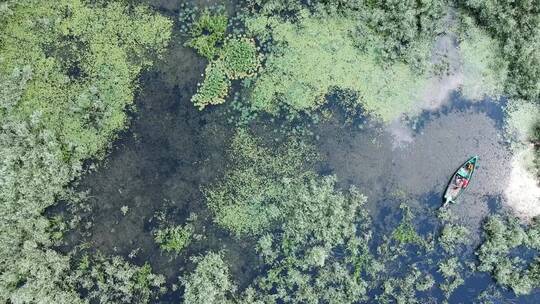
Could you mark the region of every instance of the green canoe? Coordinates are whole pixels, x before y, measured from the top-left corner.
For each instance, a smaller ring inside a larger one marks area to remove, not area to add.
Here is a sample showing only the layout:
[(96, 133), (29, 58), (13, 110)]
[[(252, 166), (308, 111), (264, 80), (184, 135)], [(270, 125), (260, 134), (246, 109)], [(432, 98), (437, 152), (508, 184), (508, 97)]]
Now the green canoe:
[[(448, 185), (444, 195), (444, 206), (450, 202), (455, 202), (456, 199), (469, 185), (476, 167), (477, 159), (478, 161), (478, 156), (474, 156), (468, 160), (461, 166), (456, 171), (453, 175)], [(468, 180), (469, 183), (464, 187), (457, 186), (457, 183), (459, 178), (464, 178)], [(472, 170), (467, 170), (468, 164), (472, 164)]]

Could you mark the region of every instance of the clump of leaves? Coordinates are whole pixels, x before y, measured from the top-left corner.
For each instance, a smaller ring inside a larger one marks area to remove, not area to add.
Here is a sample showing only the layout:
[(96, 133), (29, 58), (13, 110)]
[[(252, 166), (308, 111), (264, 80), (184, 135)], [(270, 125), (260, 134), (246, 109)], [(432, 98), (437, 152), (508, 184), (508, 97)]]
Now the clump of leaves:
[(469, 239), (470, 231), (465, 227), (457, 223), (457, 217), (453, 214), (449, 208), (442, 208), (438, 210), (437, 216), (441, 221), (444, 225), (438, 238), (438, 242), (447, 253), (455, 253), (455, 252), (459, 245), (464, 245), (468, 243)]
[(408, 206), (403, 203), (400, 207), (403, 211), (403, 216), (401, 221), (397, 228), (392, 232), (392, 237), (399, 242), (403, 244), (410, 243), (414, 243), (420, 245), (424, 245), (425, 241), (422, 237), (419, 236), (414, 227), (412, 223), (412, 218), (413, 216)]
[(461, 244), (467, 244), (469, 239), (470, 231), (465, 227), (460, 225), (454, 224), (448, 224), (443, 227), (439, 240), (442, 247), (445, 251), (450, 253), (454, 252), (457, 246)]
[(540, 260), (537, 255), (530, 263), (526, 263), (522, 258), (511, 256), (513, 250), (518, 247), (531, 249), (536, 251), (537, 254), (540, 249), (540, 223), (537, 221), (533, 222), (527, 229), (522, 226), (516, 218), (508, 216), (504, 217), (498, 216), (491, 216), (484, 225), (484, 231), (486, 235), (486, 239), (478, 249), (477, 253), (480, 263), (477, 270), (482, 271), (491, 272), (495, 280), (500, 284), (510, 288), (517, 294), (527, 294), (531, 292), (533, 288), (540, 288)]
[(222, 60), (217, 60), (208, 64), (205, 70), (205, 78), (203, 82), (199, 87), (196, 94), (192, 97), (192, 101), (200, 110), (204, 109), (208, 105), (215, 105), (224, 103), (230, 87), (231, 82), (227, 75), (227, 70)]
[(84, 292), (89, 300), (101, 303), (147, 303), (151, 300), (155, 299), (166, 291), (164, 286), (165, 282), (164, 276), (153, 274), (150, 265), (146, 264), (141, 267), (133, 265), (127, 262), (120, 257), (107, 258), (100, 253), (91, 257), (87, 255), (83, 256), (78, 264), (78, 268), (74, 270), (69, 279), (76, 288)]
[(182, 225), (158, 229), (155, 233), (155, 241), (159, 245), (161, 249), (167, 252), (172, 252), (178, 254), (186, 247), (190, 244), (193, 236), (193, 225), (187, 224), (183, 226)]
[(224, 64), (227, 71), (227, 74), (230, 79), (240, 79), (254, 75), (260, 63), (259, 56), (254, 40), (243, 37), (237, 38), (230, 38), (226, 40), (220, 53), (220, 57)]
[(464, 281), (461, 275), (462, 268), (463, 268), (459, 262), (457, 257), (453, 257), (449, 259), (442, 261), (439, 265), (439, 272), (441, 273), (445, 280), (440, 286), (441, 289), (444, 293), (447, 298), (450, 296), (455, 289), (464, 283)]
[(232, 168), (221, 181), (204, 190), (209, 207), (215, 213), (215, 221), (238, 236), (249, 234), (259, 234), (269, 228), (278, 220), (283, 218), (285, 210), (283, 204), (294, 194), (293, 189), (306, 177), (314, 173), (305, 171), (305, 166), (309, 165), (315, 157), (314, 150), (298, 141), (292, 141), (276, 149), (271, 149), (262, 145), (260, 141), (252, 136), (247, 131), (239, 130), (233, 139), (229, 156)]
[(189, 33), (192, 38), (187, 41), (185, 45), (195, 49), (201, 56), (205, 57), (209, 60), (213, 60), (218, 53), (218, 45), (223, 41), (227, 27), (228, 17), (224, 14), (212, 14), (209, 10), (205, 10), (197, 20), (192, 25)]
[(404, 278), (393, 277), (386, 279), (382, 285), (383, 293), (375, 298), (380, 303), (404, 303), (411, 304), (420, 303), (416, 296), (417, 291), (426, 291), (432, 288), (435, 283), (433, 276), (429, 274), (427, 275), (423, 274), (414, 264)]
[(236, 288), (231, 279), (229, 270), (220, 253), (209, 252), (205, 256), (192, 258), (197, 264), (195, 270), (190, 274), (185, 277), (181, 277), (180, 280), (185, 287), (184, 300), (186, 304), (220, 304), (235, 303), (231, 300)]
[(259, 67), (260, 60), (254, 40), (246, 38), (230, 37), (219, 51), (219, 57), (211, 61), (206, 68), (204, 81), (199, 87), (196, 94), (192, 98), (192, 102), (202, 110), (208, 105), (215, 105), (224, 103), (231, 84), (231, 80), (240, 79), (253, 76)]

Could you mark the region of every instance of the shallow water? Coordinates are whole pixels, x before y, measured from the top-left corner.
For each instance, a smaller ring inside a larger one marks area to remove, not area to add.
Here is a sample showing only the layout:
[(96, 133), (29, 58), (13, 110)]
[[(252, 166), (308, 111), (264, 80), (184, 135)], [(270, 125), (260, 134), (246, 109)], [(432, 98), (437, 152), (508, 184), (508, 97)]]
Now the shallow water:
[[(179, 276), (193, 267), (186, 257), (210, 250), (224, 250), (232, 272), (241, 289), (249, 283), (260, 267), (250, 241), (239, 241), (214, 225), (200, 189), (222, 175), (226, 169), (225, 152), (234, 127), (227, 123), (227, 106), (214, 107), (201, 112), (192, 106), (190, 99), (194, 93), (206, 63), (191, 50), (182, 46), (182, 38), (175, 36), (165, 57), (141, 78), (141, 88), (136, 100), (137, 109), (129, 130), (120, 136), (107, 160), (96, 171), (83, 176), (77, 189), (89, 192), (92, 210), (84, 218), (94, 223), (89, 229), (72, 232), (68, 237), (71, 246), (87, 242), (91, 249), (127, 257), (135, 249), (138, 253), (131, 261), (141, 266), (147, 260), (155, 272), (164, 274), (170, 283), (176, 283)], [(500, 209), (500, 198), (508, 183), (506, 171), (512, 157), (501, 136), (502, 118), (501, 103), (493, 101), (469, 102), (456, 93), (440, 108), (422, 111), (419, 116), (388, 126), (363, 118), (347, 124), (337, 111), (330, 120), (312, 126), (311, 131), (317, 135), (316, 147), (323, 158), (322, 174), (335, 174), (342, 188), (354, 185), (368, 196), (368, 208), (373, 220), (373, 229), (378, 236), (391, 232), (400, 220), (399, 204), (406, 201), (415, 215), (414, 223), (420, 234), (436, 233), (441, 226), (434, 213), (442, 202), (441, 197), (451, 174), (463, 161), (473, 155), (479, 155), (480, 162), (470, 187), (452, 208), (458, 219), (472, 231), (472, 242), (462, 253), (462, 260), (474, 261), (474, 250), (481, 240), (480, 227), (485, 216)], [(175, 219), (176, 224), (184, 224), (190, 213), (198, 214), (197, 230), (206, 236), (203, 240), (197, 241), (177, 258), (160, 252), (151, 235), (154, 213), (163, 209)], [(488, 274), (477, 272), (466, 278), (466, 284), (458, 288), (450, 299), (450, 303), (470, 303), (482, 290), (494, 284)], [(152, 4), (159, 9), (174, 14), (178, 8), (173, 2), (164, 0)], [(511, 302), (534, 303), (538, 294), (517, 298), (505, 291), (504, 296)], [(424, 293), (425, 298), (443, 299), (439, 290)], [(406, 261), (423, 260), (412, 251)], [(178, 294), (169, 294), (165, 297), (174, 303)], [(123, 205), (130, 209), (124, 216), (121, 211)], [(408, 267), (399, 270), (405, 275)], [(440, 281), (440, 274), (432, 273)]]

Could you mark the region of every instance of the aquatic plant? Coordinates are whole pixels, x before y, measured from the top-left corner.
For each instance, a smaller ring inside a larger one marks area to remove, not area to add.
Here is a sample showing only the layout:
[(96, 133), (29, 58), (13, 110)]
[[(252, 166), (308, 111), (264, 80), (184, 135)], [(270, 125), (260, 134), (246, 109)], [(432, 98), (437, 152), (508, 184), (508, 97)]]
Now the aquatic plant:
[(283, 104), (288, 106), (290, 111), (303, 111), (308, 113), (317, 109), (326, 102), (325, 97), (333, 88), (348, 89), (358, 92), (358, 102), (368, 112), (386, 121), (393, 119), (398, 115), (409, 110), (415, 101), (415, 96), (423, 84), (423, 76), (415, 74), (407, 64), (399, 62), (386, 66), (379, 64), (375, 55), (369, 50), (363, 52), (356, 48), (350, 35), (350, 29), (355, 27), (354, 19), (332, 14), (312, 14), (306, 11), (301, 11), (298, 21), (294, 23), (272, 16), (254, 17), (246, 21), (248, 29), (261, 40), (267, 39), (271, 44), (270, 51), (266, 56), (264, 69), (253, 85), (250, 100), (254, 109), (276, 114)]
[(486, 29), (499, 43), (503, 56), (509, 63), (509, 76), (506, 85), (506, 92), (511, 96), (537, 102), (540, 95), (540, 51), (540, 31), (537, 30), (540, 23), (540, 15), (538, 11), (538, 3), (534, 1), (507, 1), (489, 0), (483, 1), (467, 0), (458, 2), (460, 6), (468, 14), (472, 15), (482, 27)]
[(189, 224), (183, 225), (185, 226), (180, 225), (171, 227), (167, 227), (158, 229), (154, 234), (156, 243), (159, 245), (162, 250), (173, 253), (178, 254), (186, 247), (190, 244), (193, 234), (193, 227)]
[(444, 250), (449, 253), (453, 253), (460, 244), (468, 244), (469, 240), (470, 231), (465, 227), (460, 225), (454, 224), (446, 224), (443, 228), (440, 235), (438, 240)]
[(257, 277), (242, 297), (263, 302), (291, 302), (298, 303), (323, 301), (328, 302), (353, 303), (363, 298), (367, 290), (367, 284), (363, 278), (364, 274), (371, 273), (381, 266), (372, 259), (367, 244), (370, 238), (370, 220), (363, 206), (366, 198), (353, 188), (348, 191), (339, 191), (336, 186), (336, 178), (332, 176), (320, 177), (307, 166), (315, 156), (310, 148), (292, 139), (272, 149), (265, 146), (257, 139), (245, 131), (239, 131), (233, 140), (230, 153), (233, 162), (230, 170), (221, 180), (205, 190), (209, 206), (214, 213), (216, 222), (239, 237), (248, 236), (258, 236), (257, 250), (267, 269)]
[(358, 6), (353, 8), (359, 16), (356, 32), (352, 33), (358, 47), (365, 50), (373, 50), (377, 55), (382, 63), (386, 64), (397, 61), (404, 61), (410, 64), (414, 69), (425, 69), (429, 62), (429, 57), (435, 37), (443, 31), (442, 22), (445, 2), (439, 0), (433, 1), (427, 0), (413, 1), (387, 0), (352, 4)]
[(254, 75), (258, 68), (260, 63), (259, 55), (254, 41), (255, 40), (243, 37), (230, 37), (225, 42), (220, 52), (220, 57), (226, 69), (229, 79), (241, 79)]
[(417, 291), (426, 291), (430, 289), (434, 286), (435, 282), (432, 275), (426, 275), (420, 271), (416, 265), (413, 265), (405, 277), (401, 278), (397, 277), (386, 278), (382, 284), (382, 293), (375, 298), (380, 303), (405, 303), (409, 304), (421, 303), (417, 298)]
[(224, 261), (220, 253), (209, 252), (205, 255), (200, 257), (194, 257), (193, 260), (196, 264), (195, 270), (191, 273), (184, 277), (180, 277), (180, 280), (185, 289), (184, 300), (185, 304), (219, 304), (234, 303), (233, 298), (236, 288), (231, 279), (227, 265)]
[(190, 26), (189, 34), (191, 37), (184, 45), (194, 48), (201, 56), (205, 57), (209, 60), (213, 60), (217, 56), (219, 49), (219, 44), (222, 43), (227, 29), (228, 19), (227, 15), (218, 13), (213, 13), (208, 10), (204, 10), (196, 21)]
[(439, 262), (439, 271), (442, 275), (445, 280), (440, 286), (441, 289), (444, 293), (447, 298), (450, 296), (455, 289), (464, 283), (461, 273), (463, 269), (457, 257), (452, 257), (452, 258)]
[(101, 159), (110, 142), (128, 121), (124, 110), (132, 103), (138, 77), (164, 49), (169, 41), (172, 24), (169, 20), (152, 12), (145, 6), (120, 3), (99, 3), (68, 0), (45, 2), (33, 1), (4, 1), (0, 6), (0, 91), (0, 121), (0, 201), (3, 207), (0, 213), (0, 261), (0, 302), (24, 303), (38, 300), (44, 303), (78, 303), (80, 295), (68, 282), (70, 274), (69, 258), (52, 249), (51, 233), (58, 235), (44, 215), (44, 210), (55, 203), (57, 198), (70, 196), (64, 187), (82, 172), (82, 162), (89, 158)]
[[(264, 274), (255, 280), (255, 289), (261, 290), (260, 297), (265, 301), (302, 303), (321, 302), (354, 303), (364, 298), (367, 291), (367, 283), (360, 274), (364, 273), (373, 273), (375, 265), (366, 245), (370, 238), (369, 227), (370, 223), (366, 212), (361, 208), (367, 199), (353, 188), (348, 193), (336, 190), (336, 178), (331, 177), (314, 178), (292, 189), (286, 189), (293, 197), (287, 201), (288, 213), (274, 233), (265, 235), (260, 240), (258, 249), (268, 269)], [(334, 253), (339, 247), (342, 252), (338, 255)]]
[(400, 207), (403, 211), (402, 219), (400, 223), (392, 233), (392, 238), (403, 244), (410, 243), (415, 243), (419, 245), (425, 245), (425, 240), (418, 235), (412, 223), (412, 218), (413, 216), (408, 206), (404, 204), (401, 204)]
[(278, 149), (272, 149), (262, 146), (259, 140), (252, 137), (247, 131), (239, 130), (232, 141), (230, 156), (232, 168), (221, 181), (204, 190), (208, 205), (214, 213), (216, 222), (239, 236), (247, 234), (260, 234), (285, 216), (285, 203), (293, 199), (296, 185), (302, 183), (304, 178), (313, 174), (304, 169), (314, 157), (312, 149), (299, 142), (292, 142)]
[(192, 101), (200, 110), (204, 109), (207, 105), (215, 105), (224, 103), (231, 84), (231, 80), (240, 79), (253, 76), (259, 67), (260, 60), (254, 40), (243, 37), (228, 37), (223, 46), (216, 50), (218, 56), (214, 59), (210, 61), (205, 70), (205, 77), (201, 85), (200, 83), (196, 94), (192, 97)]
[(164, 276), (153, 274), (150, 265), (146, 264), (141, 267), (135, 266), (125, 261), (117, 256), (109, 259), (100, 254), (92, 256), (84, 255), (79, 262), (78, 266), (69, 277), (69, 281), (79, 290), (83, 291), (87, 299), (101, 303), (147, 303), (151, 300), (155, 299), (166, 291), (164, 286), (165, 282)]
[(540, 226), (538, 222), (533, 222), (530, 226), (526, 228), (521, 225), (516, 218), (510, 216), (502, 217), (497, 215), (489, 218), (484, 225), (484, 231), (486, 238), (476, 252), (480, 262), (477, 270), (490, 272), (498, 283), (502, 285), (510, 288), (517, 294), (527, 294), (531, 292), (533, 288), (540, 287), (540, 276), (538, 275), (540, 267), (538, 256), (528, 264), (519, 257), (512, 257), (512, 251), (517, 248), (528, 248), (536, 251), (540, 250)]
[(230, 80), (227, 75), (227, 70), (222, 60), (215, 60), (207, 65), (205, 72), (205, 78), (202, 84), (200, 84), (196, 94), (191, 99), (195, 106), (197, 106), (200, 110), (204, 109), (208, 105), (215, 105), (224, 103), (231, 84)]
[(504, 93), (505, 83), (507, 82), (508, 62), (503, 58), (501, 49), (494, 39), (489, 36), (485, 31), (481, 29), (470, 18), (462, 17), (461, 22), (459, 49), (462, 58), (463, 76), (463, 84), (461, 90), (462, 94), (468, 99), (479, 100), (489, 96), (491, 98), (498, 98)]

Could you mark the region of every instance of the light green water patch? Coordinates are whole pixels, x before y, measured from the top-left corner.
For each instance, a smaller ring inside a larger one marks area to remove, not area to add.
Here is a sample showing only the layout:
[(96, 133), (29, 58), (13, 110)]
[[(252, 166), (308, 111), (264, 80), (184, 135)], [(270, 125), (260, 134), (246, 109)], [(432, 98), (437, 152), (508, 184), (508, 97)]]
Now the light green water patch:
[(496, 98), (503, 94), (508, 72), (508, 63), (502, 56), (502, 51), (497, 41), (489, 36), (487, 32), (481, 29), (468, 17), (462, 17), (462, 21), (460, 33), (459, 51), (462, 59), (463, 81), (461, 91), (465, 98), (472, 100), (480, 100), (486, 97)]
[(266, 57), (264, 69), (259, 78), (255, 81), (251, 95), (252, 106), (259, 110), (275, 114), (282, 105), (288, 106), (291, 110), (309, 112), (317, 109), (326, 102), (325, 96), (335, 87), (357, 91), (359, 95), (357, 102), (364, 107), (367, 112), (387, 122), (405, 112), (410, 111), (417, 98), (417, 94), (425, 82), (426, 76), (415, 74), (409, 66), (401, 62), (397, 62), (385, 67), (378, 63), (375, 55), (368, 50), (364, 53), (354, 46), (350, 31), (355, 28), (355, 19), (329, 14), (313, 15), (303, 10), (297, 22), (284, 21), (277, 17), (257, 17), (248, 19), (246, 23), (250, 32), (264, 41), (271, 36), (272, 45)]
[(506, 115), (506, 123), (505, 130), (510, 138), (522, 142), (533, 140), (535, 139), (535, 129), (536, 125), (540, 120), (540, 104), (521, 99), (510, 99), (507, 104), (505, 109)]

